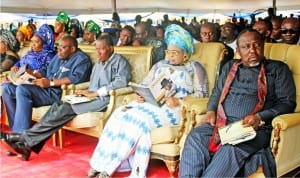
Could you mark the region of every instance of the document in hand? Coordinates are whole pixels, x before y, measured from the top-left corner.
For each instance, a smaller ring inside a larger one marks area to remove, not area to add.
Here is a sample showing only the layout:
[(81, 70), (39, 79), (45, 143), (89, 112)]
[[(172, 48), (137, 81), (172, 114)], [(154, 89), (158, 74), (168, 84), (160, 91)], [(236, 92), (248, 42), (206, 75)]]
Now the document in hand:
[(36, 77), (26, 72), (20, 75), (16, 73), (10, 72), (8, 76), (8, 79), (13, 83), (16, 85), (25, 84), (32, 84), (32, 81), (36, 79)]
[(65, 95), (62, 99), (62, 100), (71, 104), (76, 104), (80, 103), (89, 102), (97, 98), (92, 98), (84, 96), (69, 95)]
[(138, 84), (130, 82), (129, 81), (129, 86), (131, 86), (135, 92), (144, 98), (146, 102), (153, 104), (153, 105), (160, 106), (164, 104), (164, 98), (173, 96), (176, 92), (176, 89), (172, 81), (165, 77), (165, 75), (162, 75), (160, 76), (148, 86), (145, 86)]
[(232, 123), (220, 128), (218, 130), (222, 145), (227, 144), (235, 145), (239, 143), (247, 141), (252, 139), (255, 138), (256, 134), (256, 131), (252, 128), (254, 127), (243, 127), (242, 122), (243, 121), (239, 121)]

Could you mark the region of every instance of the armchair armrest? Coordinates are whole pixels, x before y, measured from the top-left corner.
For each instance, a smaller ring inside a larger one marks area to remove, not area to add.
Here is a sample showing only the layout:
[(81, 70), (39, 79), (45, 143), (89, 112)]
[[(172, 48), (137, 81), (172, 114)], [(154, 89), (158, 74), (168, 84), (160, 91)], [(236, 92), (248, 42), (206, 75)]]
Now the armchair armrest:
[(64, 94), (70, 94), (68, 95), (73, 94), (74, 94), (75, 90), (83, 90), (88, 89), (89, 85), (89, 82), (82, 82), (84, 83), (74, 84), (70, 84), (65, 86), (66, 93)]
[(109, 91), (110, 99), (109, 103), (107, 107), (107, 109), (104, 113), (103, 119), (103, 123), (105, 124), (107, 120), (115, 109), (115, 108), (119, 106), (118, 103), (122, 103), (123, 104), (122, 102), (125, 96), (129, 94), (133, 93), (133, 91), (131, 87), (125, 87), (118, 89)]
[(277, 165), (277, 175), (281, 176), (282, 175), (298, 167), (300, 163), (300, 139), (299, 135), (300, 129), (300, 113), (294, 113), (288, 114), (280, 115), (274, 118), (272, 122), (273, 129), (271, 143), (272, 151), (276, 161)]
[(111, 91), (114, 91), (116, 96), (126, 95), (131, 94), (133, 93), (133, 89), (130, 87), (127, 87), (118, 89), (114, 90)]
[(184, 100), (181, 107), (183, 107), (181, 108), (187, 111), (185, 112), (189, 112), (193, 110), (198, 114), (202, 114), (206, 112), (206, 109), (209, 98), (191, 98), (193, 99)]
[(288, 114), (280, 115), (274, 118), (272, 122), (273, 129), (274, 127), (275, 129), (275, 126), (279, 124), (281, 129), (281, 130), (285, 130), (298, 125), (300, 124), (300, 113), (291, 113), (293, 114)]
[(188, 99), (183, 101), (183, 102), (181, 106), (181, 119), (179, 125), (179, 132), (177, 137), (175, 141), (176, 144), (180, 143), (181, 140), (184, 134), (189, 132), (196, 124), (196, 114), (202, 114), (206, 113), (206, 109), (209, 98), (190, 98)]
[(193, 112), (196, 112), (194, 113), (198, 115), (201, 114), (205, 114), (207, 109), (207, 105), (209, 100), (209, 98), (199, 98), (196, 100), (191, 102), (190, 110)]

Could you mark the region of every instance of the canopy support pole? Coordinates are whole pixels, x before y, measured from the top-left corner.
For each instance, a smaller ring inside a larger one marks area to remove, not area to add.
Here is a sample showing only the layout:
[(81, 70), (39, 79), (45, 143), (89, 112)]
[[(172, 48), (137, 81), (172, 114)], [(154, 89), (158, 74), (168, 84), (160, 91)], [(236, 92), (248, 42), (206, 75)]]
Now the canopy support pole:
[(275, 15), (277, 15), (276, 12), (277, 11), (276, 4), (276, 0), (273, 0), (273, 15), (277, 16)]
[(112, 13), (115, 12), (117, 12), (116, 7), (116, 0), (111, 0), (112, 8)]

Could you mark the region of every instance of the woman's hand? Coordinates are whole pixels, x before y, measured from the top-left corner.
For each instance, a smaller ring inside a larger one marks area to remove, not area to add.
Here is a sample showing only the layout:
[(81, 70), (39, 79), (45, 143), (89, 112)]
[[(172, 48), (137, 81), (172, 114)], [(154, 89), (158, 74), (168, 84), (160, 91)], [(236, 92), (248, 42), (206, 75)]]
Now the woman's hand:
[(145, 102), (144, 98), (136, 93), (135, 92), (134, 97), (135, 101), (139, 103), (144, 103)]
[(14, 67), (11, 67), (10, 71), (15, 73), (20, 69), (16, 66), (12, 66)]
[(170, 108), (171, 108), (175, 107), (179, 105), (179, 99), (175, 97), (166, 97), (168, 98), (164, 98), (164, 103)]

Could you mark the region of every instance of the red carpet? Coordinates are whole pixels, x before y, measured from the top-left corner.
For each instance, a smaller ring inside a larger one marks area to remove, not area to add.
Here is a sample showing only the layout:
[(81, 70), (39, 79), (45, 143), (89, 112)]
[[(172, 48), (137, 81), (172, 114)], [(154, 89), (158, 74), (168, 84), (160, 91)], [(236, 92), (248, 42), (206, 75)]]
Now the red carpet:
[[(52, 140), (50, 139), (39, 154), (32, 153), (29, 161), (23, 161), (15, 156), (11, 157), (6, 155), (6, 151), (1, 145), (0, 149), (1, 153), (0, 161), (1, 165), (0, 170), (0, 177), (3, 178), (19, 177), (40, 178), (46, 177), (51, 178), (64, 178), (69, 177), (78, 178), (82, 178), (86, 177), (87, 172), (89, 168), (89, 160), (95, 147), (97, 143), (97, 139), (93, 137), (66, 131), (65, 134), (65, 145), (63, 149), (56, 147), (52, 147)], [(158, 160), (151, 160), (149, 166), (147, 177), (169, 177), (169, 174), (165, 165), (162, 161)], [(129, 175), (129, 172), (125, 173), (115, 173), (112, 177), (125, 177)]]

